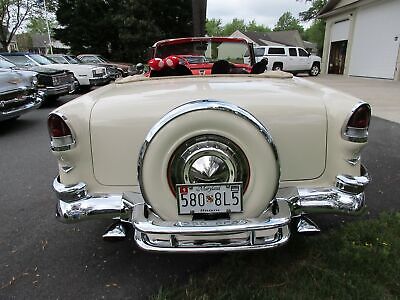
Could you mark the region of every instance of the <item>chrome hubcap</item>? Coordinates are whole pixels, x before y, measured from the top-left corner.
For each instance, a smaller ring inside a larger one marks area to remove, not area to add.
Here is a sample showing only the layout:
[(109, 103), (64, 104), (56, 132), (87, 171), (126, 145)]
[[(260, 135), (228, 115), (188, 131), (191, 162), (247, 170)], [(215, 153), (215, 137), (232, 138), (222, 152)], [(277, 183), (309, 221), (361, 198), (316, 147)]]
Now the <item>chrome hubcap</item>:
[(205, 135), (193, 138), (180, 145), (171, 158), (169, 164), (168, 175), (168, 179), (170, 183), (171, 189), (175, 190), (176, 184), (212, 183), (235, 182), (243, 182), (244, 187), (246, 187), (249, 179), (249, 164), (242, 150), (233, 142), (223, 137), (215, 135)]
[(236, 172), (236, 168), (230, 160), (229, 155), (223, 151), (222, 151), (208, 147), (207, 148), (199, 149), (188, 156), (185, 160), (185, 164), (183, 172), (184, 183), (204, 183), (227, 182), (233, 182)]

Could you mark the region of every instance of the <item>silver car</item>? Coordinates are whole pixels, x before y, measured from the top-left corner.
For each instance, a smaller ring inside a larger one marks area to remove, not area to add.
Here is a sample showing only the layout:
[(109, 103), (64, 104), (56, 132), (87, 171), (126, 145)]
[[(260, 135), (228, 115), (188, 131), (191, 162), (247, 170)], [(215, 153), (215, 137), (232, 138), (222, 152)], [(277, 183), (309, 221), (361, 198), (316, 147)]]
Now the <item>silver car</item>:
[(36, 87), (37, 81), (36, 73), (29, 71), (21, 71), (4, 69), (0, 68), (0, 121), (16, 119), (21, 115), (28, 112), (33, 109), (39, 107), (42, 102), (42, 93), (38, 92)]

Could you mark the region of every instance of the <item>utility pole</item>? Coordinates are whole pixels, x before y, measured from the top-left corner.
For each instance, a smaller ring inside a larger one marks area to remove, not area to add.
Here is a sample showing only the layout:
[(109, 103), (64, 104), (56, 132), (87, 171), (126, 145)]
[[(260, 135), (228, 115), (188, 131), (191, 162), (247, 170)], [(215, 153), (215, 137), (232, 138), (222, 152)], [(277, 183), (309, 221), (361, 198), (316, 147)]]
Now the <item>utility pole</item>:
[(52, 43), (51, 38), (49, 25), (48, 21), (48, 17), (46, 5), (46, 1), (44, 0), (43, 1), (44, 9), (46, 22), (48, 37), (49, 41), (50, 53), (53, 54)]
[(205, 34), (205, 24), (206, 16), (207, 0), (192, 0), (192, 4), (193, 24), (193, 36), (204, 36)]

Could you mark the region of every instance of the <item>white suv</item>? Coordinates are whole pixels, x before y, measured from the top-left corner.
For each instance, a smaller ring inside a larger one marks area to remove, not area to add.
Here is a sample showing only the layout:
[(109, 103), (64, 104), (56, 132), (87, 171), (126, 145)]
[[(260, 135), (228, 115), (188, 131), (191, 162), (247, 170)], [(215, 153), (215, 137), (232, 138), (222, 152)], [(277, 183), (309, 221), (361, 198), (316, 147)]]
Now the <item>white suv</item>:
[(264, 58), (268, 58), (268, 63), (267, 70), (282, 70), (291, 72), (295, 74), (302, 72), (308, 72), (312, 76), (317, 76), (320, 72), (321, 58), (317, 56), (311, 54), (304, 49), (299, 47), (281, 46), (262, 46), (258, 47), (255, 47), (254, 50), (257, 62)]

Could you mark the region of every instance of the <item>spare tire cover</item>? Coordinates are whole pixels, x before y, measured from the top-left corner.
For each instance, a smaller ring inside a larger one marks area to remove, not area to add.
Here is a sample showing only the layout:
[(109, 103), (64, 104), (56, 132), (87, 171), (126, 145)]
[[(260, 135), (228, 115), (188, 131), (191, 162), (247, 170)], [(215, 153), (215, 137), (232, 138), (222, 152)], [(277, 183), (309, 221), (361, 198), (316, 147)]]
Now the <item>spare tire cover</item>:
[(169, 185), (168, 176), (168, 166), (171, 158), (178, 147), (193, 137), (208, 135), (221, 136), (231, 141), (241, 148), (247, 159), (250, 171), (248, 185), (243, 197), (243, 213), (231, 213), (231, 219), (239, 219), (245, 217), (250, 218), (259, 216), (276, 194), (279, 183), (280, 171), (278, 155), (270, 133), (263, 124), (248, 112), (235, 105), (226, 102), (202, 100), (190, 102), (176, 108), (165, 115), (149, 132), (140, 152), (138, 164), (138, 177), (142, 194), (146, 202), (158, 216), (165, 220), (191, 220), (192, 216), (178, 215), (177, 200)]

